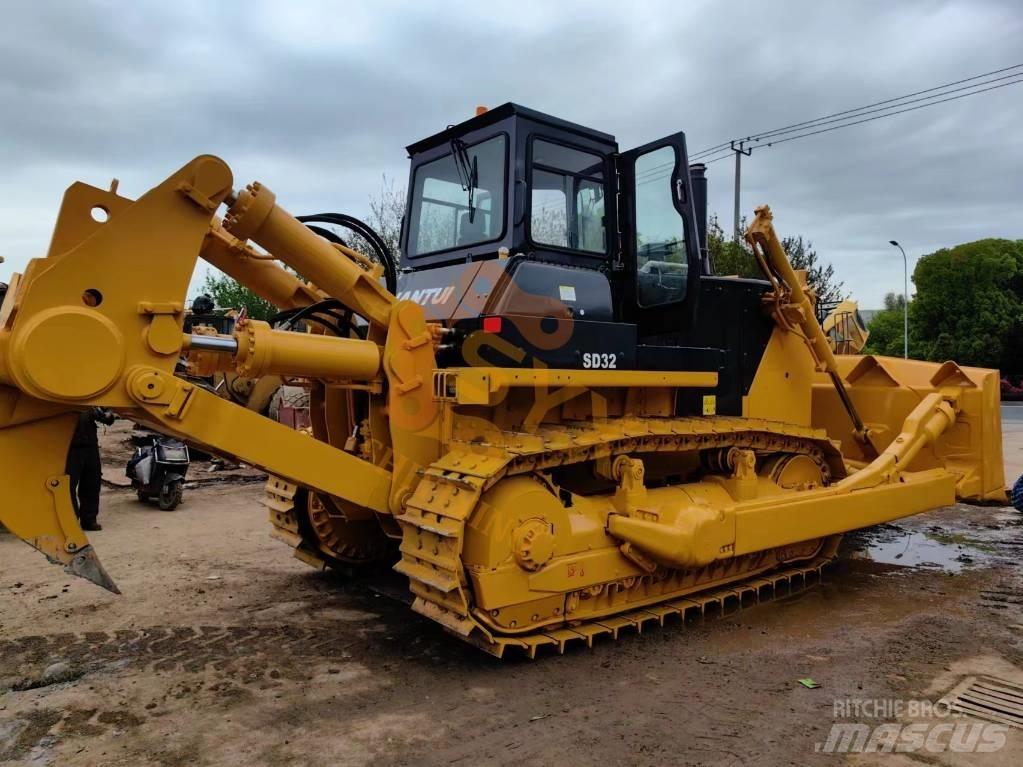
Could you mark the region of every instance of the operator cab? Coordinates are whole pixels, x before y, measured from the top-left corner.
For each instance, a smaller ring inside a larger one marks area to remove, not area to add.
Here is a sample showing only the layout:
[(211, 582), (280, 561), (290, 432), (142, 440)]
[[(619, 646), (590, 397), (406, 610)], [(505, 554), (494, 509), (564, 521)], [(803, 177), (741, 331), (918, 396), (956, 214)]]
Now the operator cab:
[(703, 396), (715, 396), (717, 413), (738, 413), (770, 334), (771, 324), (761, 308), (766, 282), (710, 277), (706, 246), (706, 182), (703, 165), (688, 166), (685, 136), (680, 132), (623, 153), (612, 135), (508, 103), (406, 147), (411, 161), (408, 199), (402, 231), (398, 298), (422, 304), (427, 321), (442, 323), (453, 331), (438, 355), (439, 366), (490, 365), (502, 367), (607, 368), (652, 371), (719, 371), (719, 386), (710, 392), (693, 391), (678, 412), (698, 412)]
[[(412, 274), (492, 260), (511, 260), (505, 267), (511, 280), (518, 271), (530, 283), (547, 281), (549, 298), (564, 302), (570, 312), (581, 307), (593, 319), (642, 322), (647, 317), (662, 326), (666, 307), (680, 320), (679, 306), (694, 288), (701, 269), (700, 240), (705, 227), (698, 221), (682, 133), (674, 135), (632, 151), (620, 153), (614, 136), (510, 103), (488, 111), (407, 147), (411, 161), (408, 205), (402, 237), (402, 268)], [(403, 280), (410, 296), (417, 287), (454, 274), (447, 268), (444, 273)], [(564, 284), (567, 270), (587, 270), (603, 276), (575, 275), (585, 285)], [(589, 306), (571, 306), (581, 301)]]
[(506, 104), (407, 147), (411, 159), (410, 196), (403, 265), (415, 269), (496, 257), (502, 247), (513, 253), (534, 253), (552, 261), (594, 267), (610, 256), (607, 222), (611, 157), (618, 152), (615, 137), (512, 104)]

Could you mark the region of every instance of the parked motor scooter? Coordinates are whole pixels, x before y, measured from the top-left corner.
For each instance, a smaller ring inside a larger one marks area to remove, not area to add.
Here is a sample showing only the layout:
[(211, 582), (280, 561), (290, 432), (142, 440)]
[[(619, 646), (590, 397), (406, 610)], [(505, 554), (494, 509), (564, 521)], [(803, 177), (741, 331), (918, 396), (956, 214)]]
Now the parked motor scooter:
[(153, 433), (145, 435), (144, 443), (137, 448), (126, 468), (126, 475), (131, 481), (140, 501), (146, 502), (151, 498), (156, 498), (160, 509), (166, 511), (172, 511), (182, 502), (183, 488), (190, 461), (188, 446), (178, 440)]

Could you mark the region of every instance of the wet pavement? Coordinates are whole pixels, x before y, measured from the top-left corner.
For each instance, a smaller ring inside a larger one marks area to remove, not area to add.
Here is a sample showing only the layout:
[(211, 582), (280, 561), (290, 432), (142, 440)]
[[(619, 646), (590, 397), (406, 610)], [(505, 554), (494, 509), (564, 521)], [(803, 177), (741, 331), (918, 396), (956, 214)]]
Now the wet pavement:
[(1003, 426), (1007, 421), (1011, 424), (1018, 423), (1023, 424), (1023, 402), (1016, 402), (1012, 403), (1001, 403)]
[[(1016, 567), (1023, 552), (1023, 515), (1009, 507), (981, 507), (959, 504), (946, 508), (847, 534), (843, 540), (839, 555), (853, 564), (877, 572), (899, 573), (914, 570), (927, 570), (955, 574), (980, 568)], [(1010, 486), (1023, 471), (1023, 403), (1003, 403), (1001, 407), (1006, 483)]]
[(1010, 508), (992, 507), (977, 507), (959, 504), (954, 506), (892, 523), (850, 533), (844, 539), (841, 552), (843, 557), (856, 560), (866, 560), (889, 567), (893, 570), (917, 568), (954, 573), (981, 567), (1016, 566), (1023, 551), (1023, 515)]
[(1023, 473), (1023, 402), (1016, 403), (1003, 403), (1001, 408), (1002, 414), (1003, 447), (1006, 470), (1006, 481), (1009, 488)]

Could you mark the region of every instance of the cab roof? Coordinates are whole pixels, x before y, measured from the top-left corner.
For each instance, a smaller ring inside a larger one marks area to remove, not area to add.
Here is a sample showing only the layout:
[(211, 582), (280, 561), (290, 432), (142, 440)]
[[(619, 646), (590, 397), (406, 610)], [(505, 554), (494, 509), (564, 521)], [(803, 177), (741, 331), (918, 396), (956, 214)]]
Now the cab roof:
[(410, 157), (437, 146), (448, 143), (453, 138), (491, 125), (513, 116), (518, 116), (562, 130), (586, 137), (596, 141), (615, 145), (616, 141), (615, 136), (509, 102), (469, 119), (407, 146), (407, 150)]

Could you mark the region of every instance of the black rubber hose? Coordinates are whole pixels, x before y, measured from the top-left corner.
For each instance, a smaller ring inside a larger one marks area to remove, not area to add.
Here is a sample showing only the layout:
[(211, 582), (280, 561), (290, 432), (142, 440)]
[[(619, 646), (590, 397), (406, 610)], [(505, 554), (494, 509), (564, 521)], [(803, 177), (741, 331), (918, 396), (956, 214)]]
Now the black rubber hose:
[(363, 237), (373, 249), (379, 261), (385, 266), (385, 281), (389, 291), (395, 293), (397, 289), (397, 267), (392, 253), (384, 240), (371, 226), (356, 218), (345, 214), (328, 213), (319, 215), (323, 217), (325, 223), (333, 223), (347, 228)]
[[(318, 313), (312, 313), (300, 318), (305, 321), (314, 322), (328, 329), (332, 334), (340, 336), (343, 335), (341, 329), (337, 323), (329, 320)], [(292, 318), (286, 318), (279, 329), (289, 330), (295, 322), (300, 321)], [(272, 326), (281, 320), (275, 319), (270, 322)]]
[[(388, 290), (393, 294), (397, 292), (397, 268), (391, 251), (380, 235), (366, 223), (352, 216), (338, 213), (322, 213), (296, 217), (299, 221), (307, 225), (314, 224), (331, 224), (343, 227), (364, 238), (373, 250), (375, 255), (384, 268), (385, 283)], [(332, 242), (340, 244), (345, 244), (338, 236), (320, 227), (310, 226), (311, 230)]]
[[(270, 318), (269, 323), (272, 327), (280, 327), (280, 329), (289, 330), (299, 321), (312, 321), (326, 328), (338, 337), (349, 337), (352, 326), (352, 312), (348, 308), (339, 313), (328, 309), (321, 309), (313, 307), (302, 307), (302, 308), (282, 311)], [(316, 309), (305, 313), (303, 309)], [(302, 316), (297, 316), (299, 311), (303, 311)]]
[(348, 247), (348, 244), (340, 237), (335, 233), (322, 227), (311, 224), (306, 224), (307, 228), (318, 235), (333, 243), (339, 244)]
[[(351, 312), (338, 299), (330, 298), (302, 308), (281, 313), (276, 316), (285, 315), (282, 322), (289, 327), (300, 320), (307, 319), (315, 321), (328, 327), (340, 337), (346, 337), (350, 335), (351, 327)], [(337, 325), (326, 321), (320, 314), (326, 314), (343, 324)], [(340, 309), (342, 313), (340, 317), (333, 314), (331, 309)]]
[[(284, 322), (291, 321), (293, 317), (297, 312), (301, 311), (306, 307), (298, 307), (296, 308), (281, 311), (271, 317), (269, 322), (272, 326)], [(336, 322), (344, 322), (350, 311), (346, 309), (339, 311), (331, 309), (317, 308), (315, 314), (328, 317)]]

